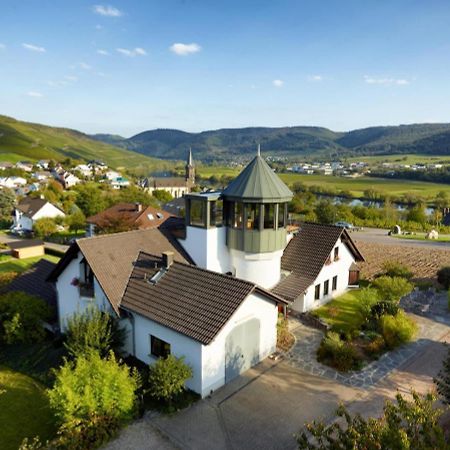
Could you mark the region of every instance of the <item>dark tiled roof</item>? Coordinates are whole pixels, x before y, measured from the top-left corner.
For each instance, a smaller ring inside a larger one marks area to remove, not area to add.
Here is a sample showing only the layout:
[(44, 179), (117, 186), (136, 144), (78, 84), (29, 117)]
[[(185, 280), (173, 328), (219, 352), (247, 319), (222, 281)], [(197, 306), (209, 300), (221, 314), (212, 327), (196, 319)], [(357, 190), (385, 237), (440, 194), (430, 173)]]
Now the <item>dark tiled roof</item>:
[[(276, 302), (284, 302), (284, 300), (258, 287), (253, 283), (203, 269), (184, 263), (174, 262), (166, 272), (161, 272), (162, 262), (161, 257), (148, 254), (141, 252), (135, 264), (120, 306), (144, 316), (185, 335), (206, 345), (211, 342), (246, 298), (253, 292), (258, 292)], [(155, 284), (149, 281), (156, 273), (163, 274)]]
[(87, 218), (87, 222), (97, 225), (100, 228), (107, 226), (113, 221), (118, 220), (122, 220), (129, 224), (130, 228), (137, 228), (141, 229), (152, 228), (157, 228), (173, 215), (169, 213), (155, 208), (151, 206), (143, 206), (139, 207), (136, 203), (119, 203), (91, 217)]
[(19, 240), (7, 243), (7, 244), (10, 248), (14, 250), (33, 247), (39, 246), (43, 246), (44, 242), (41, 240), (36, 240), (38, 239), (33, 240), (27, 239), (23, 239), (25, 240)]
[(191, 260), (174, 238), (158, 229), (146, 229), (79, 239), (71, 246), (50, 276), (50, 280), (55, 281), (65, 268), (77, 255), (78, 251), (81, 251), (114, 309), (119, 313), (119, 306), (135, 261), (140, 251), (145, 251), (160, 254), (165, 251), (174, 251), (176, 261), (183, 262)]
[(282, 269), (292, 273), (282, 280), (273, 288), (273, 292), (290, 300), (293, 300), (304, 292), (316, 279), (327, 260), (330, 256), (339, 237), (353, 254), (356, 261), (364, 261), (363, 257), (352, 240), (348, 233), (344, 228), (331, 225), (326, 225), (311, 223), (303, 223), (300, 227), (299, 233), (290, 241), (285, 250), (282, 257), (281, 264)]
[(152, 187), (156, 189), (160, 188), (169, 187), (187, 187), (188, 183), (185, 178), (179, 177), (157, 177), (153, 178), (149, 178), (146, 182), (146, 187)]
[(17, 277), (10, 283), (1, 289), (0, 293), (13, 292), (19, 291), (42, 298), (52, 309), (56, 313), (57, 294), (54, 285), (46, 281), (51, 272), (56, 268), (56, 264), (45, 259), (42, 259), (37, 262), (29, 269)]

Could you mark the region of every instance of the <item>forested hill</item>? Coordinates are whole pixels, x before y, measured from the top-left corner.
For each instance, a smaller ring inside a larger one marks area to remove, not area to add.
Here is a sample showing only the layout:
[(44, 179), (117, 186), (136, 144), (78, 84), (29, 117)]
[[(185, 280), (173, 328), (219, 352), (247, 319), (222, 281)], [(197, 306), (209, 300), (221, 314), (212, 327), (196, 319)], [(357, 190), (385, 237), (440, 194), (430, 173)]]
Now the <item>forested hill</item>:
[(146, 131), (127, 139), (111, 135), (94, 135), (93, 138), (150, 156), (169, 159), (181, 159), (185, 157), (187, 148), (192, 146), (196, 158), (205, 161), (217, 161), (236, 158), (240, 156), (247, 157), (255, 152), (256, 146), (260, 142), (263, 153), (275, 156), (311, 156), (326, 157), (412, 153), (421, 154), (450, 155), (450, 124), (414, 124), (409, 125), (372, 127), (344, 132), (337, 132), (321, 127), (299, 127), (266, 128), (262, 127), (231, 129), (222, 129), (197, 133), (190, 133), (178, 130), (162, 129)]

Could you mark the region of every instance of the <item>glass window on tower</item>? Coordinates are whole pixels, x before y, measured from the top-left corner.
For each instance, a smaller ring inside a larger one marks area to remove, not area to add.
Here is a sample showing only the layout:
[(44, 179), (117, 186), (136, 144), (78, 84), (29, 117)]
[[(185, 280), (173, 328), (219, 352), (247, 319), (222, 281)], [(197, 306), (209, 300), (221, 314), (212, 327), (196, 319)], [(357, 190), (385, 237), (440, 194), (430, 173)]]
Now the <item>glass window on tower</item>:
[(278, 204), (278, 228), (284, 228), (286, 224), (286, 219), (285, 208), (286, 204), (284, 203), (280, 204)]
[(222, 226), (223, 216), (223, 202), (222, 200), (218, 200), (210, 203), (210, 226), (215, 226), (217, 227)]
[(234, 209), (233, 224), (233, 228), (241, 229), (243, 224), (243, 204), (241, 203), (236, 203), (238, 202), (234, 203)]
[(253, 204), (247, 204), (245, 205), (246, 211), (246, 221), (245, 225), (246, 229), (251, 230), (258, 230), (259, 228), (260, 205), (251, 203)]
[(274, 229), (274, 223), (275, 217), (274, 211), (275, 213), (275, 205), (273, 204), (265, 204), (264, 207), (264, 229)]
[(205, 203), (202, 201), (194, 199), (190, 199), (190, 225), (195, 226), (205, 226), (205, 218), (204, 211)]

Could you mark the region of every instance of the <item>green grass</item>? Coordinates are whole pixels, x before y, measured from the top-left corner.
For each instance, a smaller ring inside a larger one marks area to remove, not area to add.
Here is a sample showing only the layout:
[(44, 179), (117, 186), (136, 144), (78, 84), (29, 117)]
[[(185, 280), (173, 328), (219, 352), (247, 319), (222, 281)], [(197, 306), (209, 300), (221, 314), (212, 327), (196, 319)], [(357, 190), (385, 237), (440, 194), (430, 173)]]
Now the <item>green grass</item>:
[(404, 164), (431, 163), (440, 163), (438, 162), (450, 163), (450, 156), (444, 155), (440, 155), (432, 156), (428, 155), (410, 154), (396, 154), (394, 155), (363, 156), (359, 156), (347, 158), (347, 161), (352, 162), (365, 162), (369, 164), (377, 164), (385, 162)]
[(46, 255), (42, 256), (34, 257), (20, 260), (15, 258), (10, 258), (6, 260), (2, 261), (0, 259), (0, 272), (14, 272), (21, 273), (30, 268), (36, 262), (43, 258), (55, 263), (57, 263), (60, 258), (50, 255)]
[(437, 239), (430, 240), (425, 238), (425, 233), (416, 233), (418, 234), (410, 235), (390, 235), (393, 237), (397, 239), (415, 240), (419, 240), (423, 241), (426, 240), (432, 242), (450, 242), (450, 236), (447, 235), (441, 236)]
[(35, 436), (39, 436), (43, 442), (55, 436), (56, 428), (53, 414), (50, 409), (44, 386), (32, 378), (28, 376), (4, 367), (0, 366), (0, 390), (5, 391), (0, 394), (0, 449), (5, 450), (16, 450), (26, 436), (31, 439)]
[(348, 332), (360, 328), (362, 321), (361, 315), (359, 313), (359, 290), (353, 290), (347, 292), (341, 296), (337, 297), (327, 304), (313, 311), (312, 314), (322, 319), (332, 326), (333, 330), (339, 332)]

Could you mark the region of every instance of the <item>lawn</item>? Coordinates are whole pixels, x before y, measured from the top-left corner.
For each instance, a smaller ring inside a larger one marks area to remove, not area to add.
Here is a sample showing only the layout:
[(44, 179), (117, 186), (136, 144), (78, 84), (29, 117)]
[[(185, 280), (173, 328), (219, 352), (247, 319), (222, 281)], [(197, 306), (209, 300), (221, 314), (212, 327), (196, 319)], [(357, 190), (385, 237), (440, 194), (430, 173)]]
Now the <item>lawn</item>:
[(25, 437), (32, 438), (37, 435), (44, 441), (53, 437), (56, 431), (54, 417), (50, 408), (45, 392), (45, 388), (38, 382), (28, 376), (1, 366), (0, 367), (0, 390), (3, 391), (0, 395), (0, 449), (5, 450), (17, 450), (20, 444)]
[(362, 321), (361, 315), (359, 313), (359, 296), (360, 290), (352, 290), (334, 299), (327, 304), (313, 311), (312, 314), (322, 319), (332, 326), (333, 330), (339, 332), (348, 332), (352, 330), (360, 328)]
[(441, 236), (437, 239), (430, 240), (425, 238), (425, 233), (415, 233), (417, 234), (405, 235), (390, 235), (393, 237), (398, 239), (415, 240), (426, 240), (432, 242), (450, 242), (450, 237), (449, 235), (445, 235)]
[(46, 255), (40, 256), (30, 258), (22, 259), (20, 260), (12, 257), (8, 258), (4, 258), (0, 259), (0, 273), (5, 272), (14, 272), (21, 273), (30, 268), (36, 262), (43, 258), (55, 263), (57, 263), (60, 258), (52, 255)]

